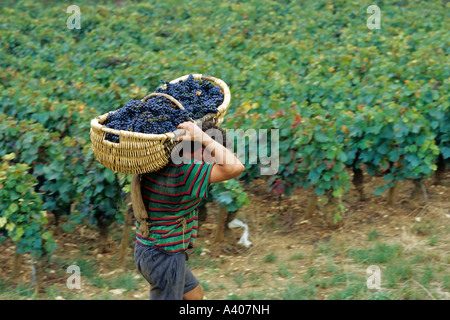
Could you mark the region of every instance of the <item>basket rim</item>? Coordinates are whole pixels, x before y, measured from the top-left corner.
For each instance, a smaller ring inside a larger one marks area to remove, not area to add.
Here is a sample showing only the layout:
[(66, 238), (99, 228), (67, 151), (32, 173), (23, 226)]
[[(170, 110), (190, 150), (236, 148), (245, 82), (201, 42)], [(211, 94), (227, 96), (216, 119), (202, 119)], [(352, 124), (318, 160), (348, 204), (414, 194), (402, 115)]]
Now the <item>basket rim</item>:
[[(135, 132), (124, 130), (117, 130), (106, 127), (100, 123), (99, 124), (98, 118), (103, 117), (107, 117), (108, 113), (106, 113), (91, 120), (91, 129), (98, 127), (98, 131), (103, 131), (105, 132), (119, 135), (123, 137), (133, 137), (138, 139), (147, 140), (160, 140), (173, 139), (182, 135), (185, 133), (185, 129), (176, 129), (176, 130), (161, 134), (151, 134), (147, 133)], [(219, 113), (209, 113), (201, 118), (194, 120), (194, 123), (198, 124), (203, 122), (208, 121), (215, 117)], [(119, 143), (109, 141), (113, 146), (119, 145)]]
[[(173, 139), (184, 134), (186, 130), (182, 129), (179, 129), (161, 134), (154, 134), (137, 132), (133, 132), (125, 130), (117, 130), (109, 128), (102, 124), (107, 120), (109, 112), (98, 116), (91, 120), (91, 128), (97, 131), (101, 132), (101, 131), (125, 137), (131, 137), (146, 140), (160, 140)], [(218, 118), (225, 113), (230, 103), (231, 95), (228, 85), (221, 79), (206, 75), (201, 74), (187, 74), (171, 81), (168, 83), (175, 83), (181, 81), (185, 81), (190, 75), (194, 76), (194, 80), (199, 80), (201, 79), (213, 82), (220, 87), (224, 95), (223, 103), (217, 107), (218, 111), (217, 113), (209, 113), (198, 119), (193, 122), (197, 124), (214, 118)], [(110, 142), (117, 147), (119, 143)], [(161, 86), (157, 88), (164, 87)]]

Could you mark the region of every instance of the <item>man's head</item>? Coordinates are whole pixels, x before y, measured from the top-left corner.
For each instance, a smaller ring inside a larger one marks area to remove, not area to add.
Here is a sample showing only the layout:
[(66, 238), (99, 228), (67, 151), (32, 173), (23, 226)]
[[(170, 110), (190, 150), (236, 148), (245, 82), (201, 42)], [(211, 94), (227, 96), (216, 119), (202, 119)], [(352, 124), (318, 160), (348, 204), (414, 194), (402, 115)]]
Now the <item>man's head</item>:
[[(182, 147), (183, 152), (182, 156), (189, 159), (194, 159), (203, 161), (210, 162), (214, 161), (214, 157), (211, 155), (209, 151), (205, 149), (203, 145), (199, 142), (195, 141), (183, 141), (180, 143), (184, 144)], [(226, 147), (227, 145), (226, 131), (221, 128), (217, 126), (211, 121), (207, 121), (198, 125), (202, 130), (216, 141)]]

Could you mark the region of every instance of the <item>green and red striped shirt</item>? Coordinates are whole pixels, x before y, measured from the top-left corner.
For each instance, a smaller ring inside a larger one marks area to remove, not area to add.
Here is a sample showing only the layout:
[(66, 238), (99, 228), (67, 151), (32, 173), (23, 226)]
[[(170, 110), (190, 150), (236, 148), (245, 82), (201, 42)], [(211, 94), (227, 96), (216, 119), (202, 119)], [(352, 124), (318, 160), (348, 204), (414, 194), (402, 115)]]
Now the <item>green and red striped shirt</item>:
[(203, 197), (207, 196), (210, 175), (214, 163), (207, 163), (192, 159), (187, 163), (178, 165), (171, 163), (159, 171), (142, 175), (141, 182), (141, 191), (144, 204), (147, 210), (150, 226), (148, 239), (139, 234), (139, 222), (137, 222), (136, 241), (144, 245), (154, 246), (164, 251), (169, 254), (174, 254), (185, 251), (189, 247), (193, 246), (197, 237), (198, 221), (198, 217), (197, 208)]

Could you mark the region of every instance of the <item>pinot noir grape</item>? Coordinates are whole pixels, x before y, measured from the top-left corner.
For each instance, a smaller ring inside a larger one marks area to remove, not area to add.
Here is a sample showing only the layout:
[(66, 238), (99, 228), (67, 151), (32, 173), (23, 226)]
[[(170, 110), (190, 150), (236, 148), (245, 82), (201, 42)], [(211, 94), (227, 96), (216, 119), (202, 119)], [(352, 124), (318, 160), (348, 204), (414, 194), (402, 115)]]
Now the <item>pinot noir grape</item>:
[[(165, 93), (173, 97), (180, 102), (185, 109), (181, 110), (168, 99), (161, 96), (155, 96), (148, 99), (144, 102), (139, 100), (129, 100), (126, 105), (116, 111), (109, 113), (105, 126), (116, 130), (124, 130), (143, 133), (160, 134), (174, 131), (180, 123), (193, 119), (193, 120), (201, 118), (209, 113), (217, 113), (217, 108), (223, 101), (224, 97), (219, 87), (206, 80), (195, 80), (191, 74), (186, 81), (181, 81), (172, 84), (161, 80), (165, 86), (158, 88), (156, 92), (161, 93)], [(119, 143), (119, 136), (115, 134), (107, 133), (105, 137), (108, 141)]]

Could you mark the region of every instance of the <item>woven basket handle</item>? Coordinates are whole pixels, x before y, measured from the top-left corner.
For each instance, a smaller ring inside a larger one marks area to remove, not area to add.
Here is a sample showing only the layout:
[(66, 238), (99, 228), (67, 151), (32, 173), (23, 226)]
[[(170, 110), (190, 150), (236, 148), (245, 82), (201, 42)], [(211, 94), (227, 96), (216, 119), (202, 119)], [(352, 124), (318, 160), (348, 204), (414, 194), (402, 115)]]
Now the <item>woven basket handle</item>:
[[(145, 101), (151, 97), (156, 96), (161, 96), (165, 97), (171, 101), (179, 107), (179, 109), (183, 110), (185, 109), (180, 102), (171, 96), (163, 93), (157, 93), (155, 92), (143, 98), (141, 101)], [(189, 117), (189, 121), (194, 122), (194, 120), (193, 119)], [(184, 133), (184, 130), (183, 131)]]
[(180, 102), (171, 96), (163, 93), (157, 93), (155, 92), (148, 95), (141, 100), (141, 101), (145, 101), (151, 97), (156, 96), (162, 96), (168, 99), (176, 105), (179, 109), (183, 110), (185, 109)]

